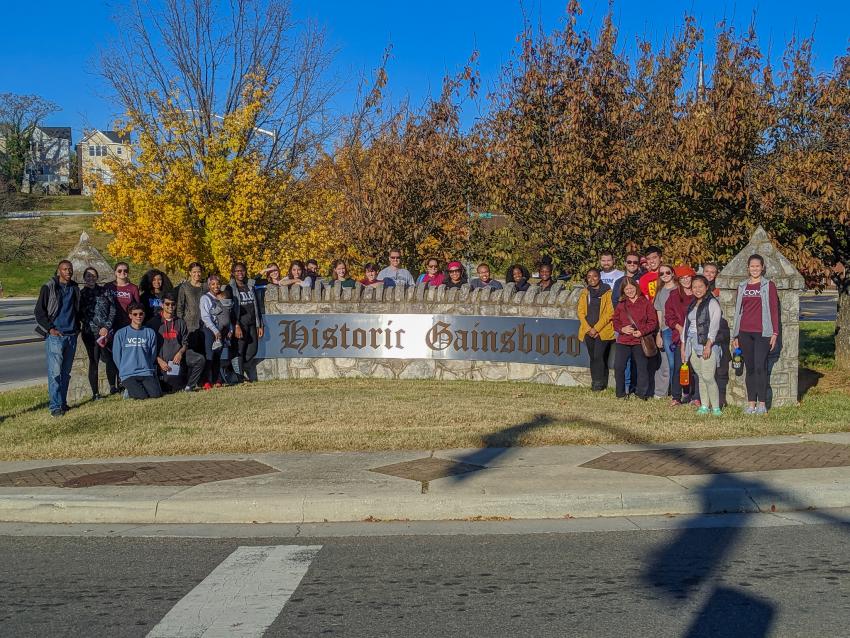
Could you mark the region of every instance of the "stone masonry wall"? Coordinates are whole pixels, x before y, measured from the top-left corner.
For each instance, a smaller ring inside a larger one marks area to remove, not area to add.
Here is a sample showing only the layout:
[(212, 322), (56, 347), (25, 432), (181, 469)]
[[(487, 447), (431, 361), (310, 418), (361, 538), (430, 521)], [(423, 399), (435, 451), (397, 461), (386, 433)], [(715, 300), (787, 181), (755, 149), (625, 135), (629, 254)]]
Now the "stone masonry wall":
[[(565, 288), (559, 281), (551, 291), (543, 292), (533, 284), (528, 291), (518, 292), (511, 282), (500, 291), (463, 289), (428, 288), (423, 284), (410, 288), (357, 287), (345, 289), (323, 285), (314, 289), (268, 287), (266, 294), (266, 314), (292, 314), (355, 313), (393, 314), (399, 313), (533, 317), (575, 319), (580, 287)], [(268, 358), (258, 365), (260, 380), (283, 379), (374, 377), (391, 379), (490, 380), (526, 381), (567, 386), (590, 386), (590, 368), (505, 362), (451, 360), (336, 358)], [(803, 278), (769, 240), (764, 230), (759, 228), (747, 246), (723, 270), (717, 280), (723, 314), (732, 323), (738, 284), (747, 277), (746, 260), (750, 254), (759, 253), (766, 259), (768, 277), (776, 283), (781, 303), (781, 336), (778, 348), (771, 360), (772, 405), (795, 405), (798, 399), (799, 296), (804, 286)], [(68, 401), (78, 402), (91, 396), (86, 375), (87, 365), (85, 350), (80, 341), (72, 371)], [(744, 378), (731, 372), (727, 393), (728, 403), (740, 405), (746, 401)], [(109, 391), (102, 365), (100, 387), (102, 393)]]
[[(524, 292), (517, 292), (512, 282), (499, 292), (488, 289), (470, 290), (467, 285), (460, 289), (428, 288), (423, 284), (405, 289), (377, 287), (365, 288), (357, 284), (355, 288), (325, 287), (314, 289), (268, 287), (266, 295), (266, 314), (370, 313), (375, 314), (437, 314), (534, 317), (574, 319), (580, 288), (568, 289), (558, 282), (551, 291), (542, 292), (534, 285)], [(525, 363), (459, 360), (338, 358), (271, 358), (263, 361), (257, 369), (260, 379), (367, 377), (398, 379), (483, 380), (506, 380), (527, 381), (567, 386), (590, 385), (589, 368)]]

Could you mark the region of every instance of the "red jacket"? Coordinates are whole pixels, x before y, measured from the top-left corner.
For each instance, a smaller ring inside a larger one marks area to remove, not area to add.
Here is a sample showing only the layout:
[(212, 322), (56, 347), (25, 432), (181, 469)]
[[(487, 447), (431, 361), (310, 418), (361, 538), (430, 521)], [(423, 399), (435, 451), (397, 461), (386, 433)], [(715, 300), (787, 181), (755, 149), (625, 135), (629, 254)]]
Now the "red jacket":
[(675, 289), (670, 294), (665, 304), (665, 322), (667, 327), (671, 329), (672, 337), (672, 342), (677, 345), (680, 341), (680, 335), (675, 326), (678, 324), (684, 327), (686, 315), (691, 302), (695, 298), (691, 295), (686, 295), (680, 296), (679, 290)]
[(625, 296), (621, 297), (616, 306), (613, 318), (613, 324), (615, 331), (620, 332), (616, 342), (625, 345), (639, 345), (641, 339), (622, 333), (622, 328), (626, 326), (636, 326), (642, 335), (653, 334), (658, 328), (657, 313), (652, 304), (645, 296), (639, 295), (634, 302), (630, 302)]

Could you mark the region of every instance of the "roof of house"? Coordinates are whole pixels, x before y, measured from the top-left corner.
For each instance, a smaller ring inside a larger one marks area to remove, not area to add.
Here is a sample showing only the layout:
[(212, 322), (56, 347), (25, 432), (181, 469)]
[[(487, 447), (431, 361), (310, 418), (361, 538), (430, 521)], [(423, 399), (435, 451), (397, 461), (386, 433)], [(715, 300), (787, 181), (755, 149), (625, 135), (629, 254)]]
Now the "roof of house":
[(130, 144), (130, 138), (129, 134), (123, 134), (117, 131), (107, 131), (94, 129), (86, 132), (85, 133), (80, 143), (87, 141), (90, 137), (96, 133), (99, 133), (104, 136), (113, 143), (118, 144)]
[(71, 127), (55, 127), (39, 126), (38, 128), (46, 135), (52, 138), (64, 139), (71, 140)]

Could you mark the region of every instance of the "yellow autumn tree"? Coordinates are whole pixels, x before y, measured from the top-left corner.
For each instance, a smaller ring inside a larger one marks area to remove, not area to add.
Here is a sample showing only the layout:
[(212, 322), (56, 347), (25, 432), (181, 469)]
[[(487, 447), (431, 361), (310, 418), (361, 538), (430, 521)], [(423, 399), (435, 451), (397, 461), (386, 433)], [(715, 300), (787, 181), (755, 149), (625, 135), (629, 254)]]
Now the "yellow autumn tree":
[(177, 270), (196, 260), (226, 273), (234, 260), (245, 260), (252, 271), (300, 250), (325, 254), (339, 245), (327, 229), (316, 225), (315, 205), (318, 196), (306, 181), (307, 168), (327, 137), (330, 127), (323, 115), (330, 92), (322, 86), (321, 77), (327, 62), (322, 33), (292, 25), (288, 3), (282, 0), (250, 0), (226, 4), (167, 0), (159, 13), (150, 13), (133, 4), (124, 18), (123, 40), (102, 59), (102, 70), (124, 107), (123, 130), (133, 138), (134, 163), (110, 162), (111, 178), (97, 182), (94, 201), (104, 213), (96, 225), (114, 236), (111, 251), (141, 262)]

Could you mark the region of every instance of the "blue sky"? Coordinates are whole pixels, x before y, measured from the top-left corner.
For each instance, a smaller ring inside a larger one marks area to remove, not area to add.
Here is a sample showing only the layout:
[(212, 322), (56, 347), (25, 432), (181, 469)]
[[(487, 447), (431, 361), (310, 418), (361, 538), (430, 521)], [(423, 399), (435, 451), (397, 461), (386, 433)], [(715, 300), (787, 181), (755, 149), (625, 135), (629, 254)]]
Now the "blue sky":
[[(408, 96), (415, 105), (438, 90), (443, 76), (460, 68), (474, 49), (480, 51), (479, 68), (484, 89), (491, 87), (510, 54), (523, 23), (523, 11), (549, 28), (559, 25), (567, 0), (468, 0), (412, 2), (329, 0), (293, 0), (294, 13), (298, 20), (313, 19), (326, 28), (330, 45), (337, 51), (332, 73), (342, 87), (333, 105), (345, 113), (351, 105), (359, 76), (372, 72), (388, 43), (394, 45), (389, 69), (391, 95), (395, 98)], [(40, 1), (36, 13), (28, 2), (4, 2), (3, 17), (7, 25), (0, 48), (0, 92), (35, 93), (58, 103), (64, 108), (45, 124), (72, 126), (75, 142), (85, 127), (110, 127), (118, 110), (108, 99), (109, 91), (96, 72), (99, 52), (116, 31), (111, 17), (121, 10), (122, 0)], [(637, 36), (659, 41), (679, 27), (686, 11), (696, 16), (710, 43), (716, 23), (725, 18), (744, 29), (754, 15), (760, 39), (776, 58), (792, 35), (808, 36), (814, 30), (816, 65), (823, 70), (831, 68), (833, 60), (846, 52), (850, 39), (850, 3), (834, 0), (810, 0), (804, 3), (787, 0), (762, 1), (686, 0), (618, 0), (613, 7), (623, 46), (630, 50)], [(597, 27), (609, 6), (606, 0), (584, 0), (584, 24)], [(476, 115), (474, 104), (464, 111), (467, 123)], [(706, 58), (711, 58), (711, 46), (705, 45)]]

